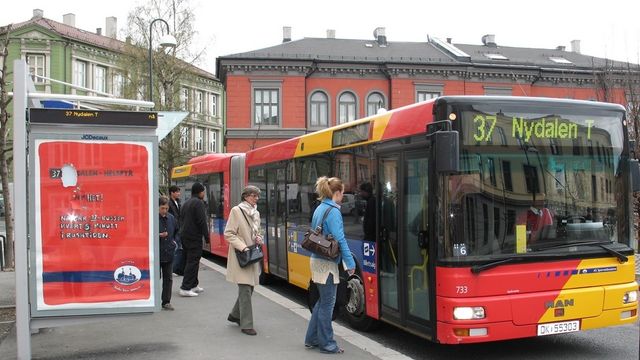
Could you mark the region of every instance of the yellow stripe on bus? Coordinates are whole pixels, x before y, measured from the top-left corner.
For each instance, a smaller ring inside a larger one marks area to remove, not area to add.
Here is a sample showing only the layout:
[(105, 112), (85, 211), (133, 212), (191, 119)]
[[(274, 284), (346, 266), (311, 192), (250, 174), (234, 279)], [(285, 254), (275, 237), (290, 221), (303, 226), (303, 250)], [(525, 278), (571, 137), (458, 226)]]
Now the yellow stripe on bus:
[(190, 174), (192, 165), (185, 165), (173, 168), (171, 178), (173, 179), (177, 178), (188, 177)]

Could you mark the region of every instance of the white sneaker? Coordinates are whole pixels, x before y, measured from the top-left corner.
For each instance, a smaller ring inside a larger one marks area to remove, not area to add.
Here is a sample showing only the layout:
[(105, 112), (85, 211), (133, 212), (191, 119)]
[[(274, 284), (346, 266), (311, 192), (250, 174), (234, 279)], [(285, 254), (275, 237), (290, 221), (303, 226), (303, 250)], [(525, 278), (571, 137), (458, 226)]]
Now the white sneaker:
[(195, 297), (199, 294), (191, 290), (186, 290), (180, 289), (179, 291), (179, 295), (185, 297)]
[(196, 293), (200, 293), (204, 292), (204, 288), (197, 286), (193, 288), (192, 287), (191, 291)]

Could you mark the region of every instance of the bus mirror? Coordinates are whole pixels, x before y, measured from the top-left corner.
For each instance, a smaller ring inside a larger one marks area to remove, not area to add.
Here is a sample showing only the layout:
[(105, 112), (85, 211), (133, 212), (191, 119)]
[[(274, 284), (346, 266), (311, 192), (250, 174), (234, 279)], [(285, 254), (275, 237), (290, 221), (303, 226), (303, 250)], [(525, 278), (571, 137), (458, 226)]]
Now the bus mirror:
[(638, 160), (636, 159), (631, 159), (630, 162), (630, 169), (632, 181), (632, 192), (636, 192), (640, 191), (640, 164)]
[(434, 143), (435, 157), (435, 170), (439, 173), (447, 173), (449, 174), (459, 172), (459, 136), (457, 131), (448, 130), (450, 131), (439, 131), (432, 134)]

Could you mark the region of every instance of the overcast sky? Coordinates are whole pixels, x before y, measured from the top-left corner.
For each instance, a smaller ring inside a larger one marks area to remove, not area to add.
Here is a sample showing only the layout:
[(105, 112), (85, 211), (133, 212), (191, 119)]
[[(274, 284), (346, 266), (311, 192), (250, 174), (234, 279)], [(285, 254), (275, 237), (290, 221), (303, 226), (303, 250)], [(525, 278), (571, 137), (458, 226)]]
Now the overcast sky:
[[(296, 0), (191, 0), (195, 10), (198, 38), (197, 49), (206, 47), (207, 57), (199, 66), (214, 73), (216, 57), (268, 47), (282, 43), (282, 26), (292, 26), (292, 40), (308, 37), (326, 37), (326, 29), (335, 29), (337, 38), (354, 39), (372, 39), (375, 27), (386, 27), (387, 41), (426, 41), (427, 37), (452, 38), (454, 43), (480, 44), (483, 34), (495, 34), (496, 44), (504, 46), (542, 48), (554, 48), (561, 45), (571, 48), (570, 42), (575, 39), (581, 40), (581, 53), (640, 64), (640, 0), (610, 0), (598, 3), (570, 0), (499, 1), (495, 0), (446, 0), (442, 1), (426, 0), (318, 0), (314, 1)], [(97, 1), (75, 0), (31, 0), (14, 2), (2, 8), (0, 15), (0, 25), (25, 21), (31, 18), (33, 8), (43, 9), (45, 17), (62, 22), (62, 15), (68, 13), (76, 14), (76, 27), (94, 32), (98, 27), (105, 29), (105, 17), (117, 16), (119, 33), (125, 25), (128, 11), (145, 0), (117, 0)]]

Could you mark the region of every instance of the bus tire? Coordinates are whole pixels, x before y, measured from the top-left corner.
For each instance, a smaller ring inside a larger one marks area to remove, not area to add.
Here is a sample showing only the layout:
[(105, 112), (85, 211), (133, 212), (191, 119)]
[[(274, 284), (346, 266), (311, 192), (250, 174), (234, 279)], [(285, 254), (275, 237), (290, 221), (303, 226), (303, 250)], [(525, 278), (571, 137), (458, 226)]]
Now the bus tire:
[(361, 331), (373, 331), (378, 327), (379, 322), (372, 318), (366, 315), (366, 306), (364, 286), (362, 281), (359, 275), (356, 275), (349, 278), (347, 283), (348, 293), (348, 300), (344, 307), (344, 313), (350, 326), (355, 329)]

